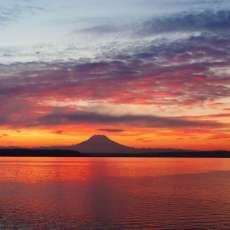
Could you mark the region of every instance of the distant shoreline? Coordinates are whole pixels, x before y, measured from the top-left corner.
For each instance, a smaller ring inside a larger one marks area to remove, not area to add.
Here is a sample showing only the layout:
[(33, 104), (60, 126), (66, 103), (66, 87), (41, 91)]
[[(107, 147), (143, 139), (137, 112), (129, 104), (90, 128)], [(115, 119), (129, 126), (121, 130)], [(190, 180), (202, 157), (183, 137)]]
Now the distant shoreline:
[(61, 157), (73, 157), (77, 158), (88, 157), (116, 157), (120, 158), (124, 157), (143, 158), (230, 158), (230, 152), (228, 151), (186, 151), (182, 152), (180, 151), (170, 152), (150, 153), (152, 152), (146, 153), (81, 153), (77, 151), (71, 150), (62, 150), (58, 149), (54, 150), (44, 149), (0, 149), (0, 157), (56, 157), (54, 158)]

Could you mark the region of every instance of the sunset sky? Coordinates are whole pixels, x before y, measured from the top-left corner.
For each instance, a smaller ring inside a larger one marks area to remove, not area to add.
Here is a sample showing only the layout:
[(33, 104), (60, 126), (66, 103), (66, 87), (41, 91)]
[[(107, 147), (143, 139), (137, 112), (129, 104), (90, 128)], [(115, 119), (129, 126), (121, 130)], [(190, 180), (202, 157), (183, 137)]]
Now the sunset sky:
[(67, 145), (78, 143), (95, 134), (104, 134), (121, 143), (132, 146), (141, 147), (195, 149), (221, 149), (230, 150), (230, 0), (66, 0), (0, 0), (0, 101), (0, 146), (24, 146), (29, 147)]

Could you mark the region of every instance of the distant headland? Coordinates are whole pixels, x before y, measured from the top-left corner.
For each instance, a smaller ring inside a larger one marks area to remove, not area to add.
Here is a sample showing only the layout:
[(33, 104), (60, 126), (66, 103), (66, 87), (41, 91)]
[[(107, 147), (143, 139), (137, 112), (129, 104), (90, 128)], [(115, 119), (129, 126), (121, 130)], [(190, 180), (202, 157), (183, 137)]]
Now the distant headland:
[(169, 149), (154, 149), (136, 148), (123, 145), (116, 142), (103, 135), (94, 135), (87, 140), (75, 145), (69, 146), (61, 146), (45, 148), (0, 148), (0, 156), (3, 157), (179, 157), (198, 158), (202, 157), (223, 158), (230, 158), (230, 151), (223, 151), (219, 150), (213, 151), (197, 151), (191, 150)]

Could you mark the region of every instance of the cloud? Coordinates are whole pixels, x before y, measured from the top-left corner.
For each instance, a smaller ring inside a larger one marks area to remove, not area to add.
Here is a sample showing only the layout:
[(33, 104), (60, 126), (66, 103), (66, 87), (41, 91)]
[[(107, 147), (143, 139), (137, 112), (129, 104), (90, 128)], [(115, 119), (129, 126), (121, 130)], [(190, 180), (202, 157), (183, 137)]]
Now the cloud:
[[(164, 54), (167, 60), (157, 65), (154, 61), (154, 50), (149, 49), (150, 55), (146, 56), (134, 55), (133, 59), (113, 60), (90, 63), (77, 63), (73, 62), (57, 63), (36, 63), (1, 65), (0, 82), (0, 96), (2, 100), (11, 98), (13, 106), (16, 97), (33, 100), (40, 103), (47, 100), (59, 101), (68, 100), (101, 100), (117, 104), (150, 104), (157, 107), (161, 106), (193, 106), (229, 97), (230, 95), (229, 78), (225, 76), (221, 76), (217, 77), (211, 74), (209, 70), (211, 66), (228, 65), (230, 62), (227, 46), (222, 42), (217, 43), (216, 49), (224, 48), (223, 53), (219, 54), (208, 48), (209, 44), (213, 48), (213, 40), (206, 42), (206, 48), (198, 49), (195, 44), (199, 43), (200, 48), (207, 39), (197, 38), (189, 42), (188, 49), (180, 52), (176, 50)], [(220, 63), (216, 63), (217, 57), (220, 58), (219, 56), (223, 57), (224, 61)], [(199, 53), (202, 49), (203, 55)], [(204, 58), (198, 62), (199, 58)], [(209, 57), (208, 61), (205, 57)]]
[[(171, 106), (178, 110), (186, 108), (193, 109), (201, 108), (207, 102), (215, 102), (219, 100), (226, 100), (230, 96), (229, 79), (230, 50), (228, 29), (230, 17), (230, 13), (226, 10), (222, 11), (179, 14), (151, 20), (141, 25), (142, 29), (138, 30), (142, 43), (131, 43), (123, 50), (118, 48), (116, 43), (111, 45), (109, 50), (103, 50), (102, 55), (94, 59), (71, 60), (67, 59), (63, 61), (16, 63), (8, 65), (0, 65), (0, 99), (5, 102), (0, 109), (0, 125), (22, 126), (37, 125), (51, 125), (75, 123), (104, 124), (131, 124), (137, 127), (168, 127), (172, 128), (203, 127), (217, 128), (222, 125), (215, 122), (185, 119), (172, 117), (127, 115), (109, 115), (102, 111), (101, 113), (85, 111), (75, 112), (67, 105), (62, 107), (62, 111), (52, 112), (54, 105), (48, 105), (47, 101), (61, 102), (70, 101), (76, 102), (81, 101), (96, 101), (119, 105), (119, 104), (148, 105), (159, 110), (166, 110)], [(185, 37), (176, 36), (171, 40), (171, 36), (165, 35), (160, 40), (144, 39), (155, 32), (162, 33), (171, 32), (183, 31), (187, 32), (202, 31), (202, 33), (196, 34), (192, 33)], [(113, 26), (99, 26), (92, 28), (91, 33), (109, 33), (115, 30)], [(115, 131), (115, 129), (102, 129), (106, 131)]]
[[(113, 126), (118, 125), (130, 126), (138, 128), (144, 127), (147, 128), (166, 128), (185, 129), (189, 128), (196, 129), (214, 129), (223, 127), (222, 123), (214, 121), (204, 120), (202, 116), (201, 120), (197, 117), (187, 119), (187, 118), (178, 117), (142, 115), (133, 114), (115, 115), (108, 114), (105, 112), (99, 113), (80, 110), (76, 110), (70, 107), (56, 108), (53, 106), (46, 106), (39, 103), (38, 99), (34, 101), (34, 99), (26, 101), (21, 99), (15, 100), (9, 99), (5, 105), (1, 106), (0, 115), (0, 125), (6, 127), (22, 128), (29, 127), (50, 127), (50, 128), (61, 125), (77, 125), (81, 124), (92, 125), (108, 125)], [(110, 132), (123, 132), (123, 129), (109, 128), (103, 128), (99, 131)], [(64, 132), (59, 130), (55, 133), (61, 134)]]
[(138, 127), (161, 128), (213, 128), (222, 127), (221, 123), (209, 121), (189, 120), (179, 118), (171, 117), (148, 116), (140, 115), (128, 115), (116, 116), (104, 114), (98, 114), (96, 113), (79, 111), (75, 112), (63, 112), (57, 111), (59, 112), (54, 112), (46, 115), (42, 117), (38, 120), (38, 125), (48, 125), (71, 124), (77, 124), (81, 123), (94, 124), (111, 124), (115, 125), (117, 124), (130, 125), (134, 125)]
[(8, 136), (8, 134), (2, 133), (4, 134), (0, 134), (0, 138), (3, 138)]
[[(59, 125), (76, 125), (83, 124), (90, 125), (94, 124), (105, 125), (115, 125), (119, 124), (127, 126), (137, 127), (156, 128), (177, 128), (181, 129), (192, 128), (196, 129), (197, 128), (221, 128), (222, 124), (218, 122), (212, 121), (204, 120), (197, 118), (190, 119), (173, 117), (167, 117), (144, 115), (137, 115), (133, 114), (127, 115), (113, 115), (105, 113), (99, 113), (84, 111), (76, 111), (70, 108), (65, 107), (63, 108), (55, 108), (51, 106), (47, 106), (40, 105), (37, 101), (33, 102), (33, 100), (30, 102), (9, 100), (7, 106), (1, 106), (0, 123), (1, 126), (19, 128), (44, 126), (51, 127)], [(123, 129), (109, 128), (104, 128), (99, 131), (110, 132), (123, 132)], [(63, 132), (58, 130), (57, 133), (61, 134)]]
[(28, 1), (23, 0), (19, 2), (15, 1), (12, 1), (6, 4), (4, 3), (0, 3), (0, 25), (6, 25), (9, 23), (16, 21), (26, 13), (33, 13), (41, 11), (45, 10), (44, 9), (44, 8)]
[(7, 23), (14, 21), (16, 19), (17, 19), (21, 12), (21, 8), (15, 7), (11, 7), (13, 8), (5, 8), (0, 10), (0, 25), (5, 25)]
[(214, 140), (222, 140), (227, 139), (225, 140), (230, 140), (230, 132), (226, 133), (228, 132), (221, 132), (223, 133), (211, 134), (209, 137), (209, 139)]
[(120, 129), (109, 128), (106, 128), (102, 129), (98, 129), (98, 131), (106, 132), (117, 133), (121, 133), (125, 131), (126, 130)]
[(142, 27), (140, 32), (145, 33), (158, 33), (182, 31), (207, 31), (211, 32), (224, 31), (229, 30), (230, 22), (230, 11), (228, 10), (212, 11), (214, 10), (207, 10), (199, 12), (189, 12), (179, 13), (172, 15), (155, 18), (151, 20), (145, 22), (143, 27)]
[(55, 134), (62, 135), (64, 134), (64, 131), (62, 130), (58, 130), (54, 132)]
[(107, 34), (111, 34), (123, 31), (125, 30), (125, 28), (109, 24), (105, 24), (103, 25), (99, 25), (83, 29), (75, 31), (77, 33), (87, 33), (100, 35)]

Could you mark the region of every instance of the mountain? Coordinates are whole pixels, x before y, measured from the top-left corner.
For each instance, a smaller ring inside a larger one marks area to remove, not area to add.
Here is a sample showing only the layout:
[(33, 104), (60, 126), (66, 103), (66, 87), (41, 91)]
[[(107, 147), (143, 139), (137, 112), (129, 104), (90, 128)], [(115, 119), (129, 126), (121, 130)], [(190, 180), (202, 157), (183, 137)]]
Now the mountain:
[(66, 157), (149, 157), (185, 157), (192, 158), (197, 157), (226, 158), (230, 158), (230, 151), (221, 151), (223, 150), (215, 151), (203, 151), (172, 149), (157, 149), (135, 148), (126, 146), (118, 143), (114, 141), (103, 135), (94, 135), (87, 140), (79, 144), (74, 145), (70, 146), (61, 146), (41, 148), (24, 149), (15, 147), (4, 148), (0, 148), (0, 156), (3, 157)]
[(85, 153), (136, 153), (137, 151), (137, 149), (120, 144), (114, 141), (103, 135), (94, 135), (87, 140), (79, 144), (74, 145), (70, 147), (70, 149), (80, 151), (78, 152)]

